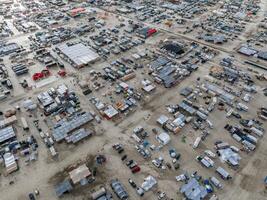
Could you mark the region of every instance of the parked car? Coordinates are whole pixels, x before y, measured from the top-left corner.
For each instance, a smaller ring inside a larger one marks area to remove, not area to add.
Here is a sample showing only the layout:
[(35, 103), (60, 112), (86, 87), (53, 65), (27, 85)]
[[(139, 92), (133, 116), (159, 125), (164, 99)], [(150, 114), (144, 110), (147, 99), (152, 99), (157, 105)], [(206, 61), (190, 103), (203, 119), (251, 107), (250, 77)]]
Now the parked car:
[(126, 164), (128, 166), (130, 166), (134, 161), (133, 160), (129, 160)]
[(133, 168), (132, 169), (132, 173), (136, 173), (140, 171), (142, 169), (137, 165)]
[(211, 150), (205, 150), (204, 153), (208, 156), (212, 158), (215, 158), (216, 157), (216, 153), (215, 155)]
[(122, 148), (120, 148), (118, 151), (119, 155), (120, 154), (125, 150)]
[(127, 155), (123, 155), (121, 159), (123, 162), (126, 158), (127, 160)]
[(138, 187), (137, 186), (135, 182), (131, 179), (129, 177), (128, 181), (130, 185), (134, 188)]
[(183, 181), (187, 179), (187, 178), (186, 174), (182, 174), (180, 175), (175, 177), (177, 182)]
[(180, 167), (180, 165), (177, 161), (175, 164), (174, 162), (174, 166), (175, 170), (178, 170)]
[(30, 193), (29, 196), (29, 200), (35, 200), (36, 199), (33, 193)]
[(132, 169), (138, 165), (136, 164), (138, 163), (134, 162), (130, 165), (129, 164), (129, 168)]
[(161, 200), (166, 198), (166, 193), (164, 192), (158, 192), (158, 200)]
[(122, 148), (122, 144), (116, 143), (118, 144), (114, 144), (112, 147), (116, 150), (118, 150)]

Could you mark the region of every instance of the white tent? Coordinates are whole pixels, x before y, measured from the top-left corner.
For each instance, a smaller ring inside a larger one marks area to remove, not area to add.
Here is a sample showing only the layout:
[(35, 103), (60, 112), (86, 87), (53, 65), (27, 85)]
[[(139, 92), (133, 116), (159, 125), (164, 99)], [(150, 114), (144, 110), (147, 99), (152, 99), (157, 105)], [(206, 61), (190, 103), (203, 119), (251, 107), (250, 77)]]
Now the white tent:
[(157, 184), (157, 181), (153, 176), (149, 175), (149, 176), (145, 178), (144, 182), (143, 182), (141, 187), (146, 191), (148, 191)]
[(169, 134), (165, 132), (161, 133), (160, 135), (156, 136), (156, 138), (161, 144), (165, 145), (169, 143), (171, 139), (170, 138)]

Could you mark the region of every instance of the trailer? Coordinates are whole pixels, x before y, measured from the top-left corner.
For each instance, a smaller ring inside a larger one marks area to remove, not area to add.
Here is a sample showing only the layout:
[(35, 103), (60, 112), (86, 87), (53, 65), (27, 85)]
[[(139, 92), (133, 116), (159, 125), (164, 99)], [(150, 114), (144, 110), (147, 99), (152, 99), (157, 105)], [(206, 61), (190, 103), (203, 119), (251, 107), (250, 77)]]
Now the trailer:
[(250, 150), (254, 151), (256, 148), (256, 146), (248, 141), (247, 140), (244, 140), (243, 139), (242, 144)]
[(12, 67), (12, 69), (14, 72), (27, 68), (25, 65), (17, 65), (19, 66)]
[(17, 71), (15, 71), (15, 74), (18, 76), (22, 75), (26, 73), (28, 73), (29, 69), (28, 68), (24, 68), (24, 69)]
[(247, 140), (255, 145), (256, 145), (258, 141), (257, 138), (249, 134), (247, 134), (246, 137)]
[(212, 184), (216, 187), (220, 189), (223, 187), (221, 183), (217, 178), (213, 177), (211, 177), (210, 180)]
[(25, 118), (23, 117), (21, 117), (22, 126), (24, 130), (29, 130), (29, 127), (27, 122)]
[(242, 140), (242, 138), (236, 134), (233, 134), (232, 136), (237, 142), (241, 142)]
[(218, 173), (222, 179), (227, 180), (231, 179), (232, 178), (228, 172), (224, 169), (222, 167), (218, 167), (216, 170), (217, 174)]
[(229, 144), (225, 142), (224, 142), (217, 144), (215, 147), (216, 150), (224, 149), (229, 148)]
[(132, 134), (131, 137), (132, 138), (138, 143), (141, 143), (142, 141), (136, 134)]
[(262, 137), (264, 133), (262, 133), (264, 132), (254, 127), (253, 127), (249, 130), (253, 131), (251, 132), (257, 135), (257, 136)]
[(201, 139), (201, 137), (197, 137), (193, 145), (193, 149), (195, 149), (199, 146)]

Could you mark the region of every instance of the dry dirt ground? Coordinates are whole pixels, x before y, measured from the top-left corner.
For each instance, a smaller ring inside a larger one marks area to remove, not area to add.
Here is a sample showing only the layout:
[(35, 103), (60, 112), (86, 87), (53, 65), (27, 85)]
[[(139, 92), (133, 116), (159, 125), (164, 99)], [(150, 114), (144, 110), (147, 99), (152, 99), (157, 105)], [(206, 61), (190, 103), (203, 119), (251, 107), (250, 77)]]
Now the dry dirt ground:
[[(235, 121), (237, 123), (234, 118), (229, 119), (225, 118), (225, 113), (217, 110), (212, 113), (210, 117), (212, 120), (215, 128), (211, 130), (211, 134), (204, 143), (201, 143), (199, 148), (195, 150), (192, 149), (193, 140), (201, 133), (193, 130), (189, 124), (178, 135), (171, 135), (171, 143), (166, 146), (159, 152), (153, 152), (152, 158), (162, 156), (168, 161), (170, 161), (168, 151), (170, 147), (175, 147), (181, 154), (181, 169), (177, 171), (172, 170), (162, 171), (157, 169), (152, 165), (151, 160), (145, 161), (136, 151), (134, 147), (135, 143), (130, 137), (132, 130), (138, 125), (142, 125), (149, 133), (153, 127), (159, 128), (156, 123), (156, 119), (162, 114), (167, 114), (165, 105), (175, 103), (179, 103), (183, 98), (179, 95), (179, 91), (185, 86), (193, 85), (198, 77), (203, 77), (208, 74), (209, 67), (214, 63), (218, 63), (220, 58), (229, 55), (225, 52), (221, 52), (219, 56), (211, 62), (201, 66), (197, 72), (174, 88), (166, 89), (159, 85), (154, 94), (146, 96), (146, 102), (133, 113), (126, 118), (122, 120), (115, 122), (103, 120), (101, 124), (93, 123), (88, 125), (95, 130), (96, 134), (90, 138), (74, 146), (68, 146), (64, 144), (60, 144), (56, 146), (59, 152), (59, 158), (56, 160), (51, 159), (50, 155), (34, 127), (32, 122), (36, 118), (40, 120), (40, 125), (43, 130), (50, 130), (43, 118), (38, 111), (34, 118), (23, 111), (17, 115), (26, 116), (30, 126), (30, 132), (23, 131), (19, 125), (16, 125), (18, 138), (21, 139), (31, 134), (35, 135), (39, 144), (39, 157), (38, 161), (26, 166), (23, 157), (19, 161), (20, 170), (6, 177), (2, 175), (0, 177), (0, 200), (26, 200), (28, 193), (32, 192), (37, 187), (40, 191), (40, 197), (37, 199), (48, 200), (57, 200), (53, 186), (63, 179), (67, 174), (63, 171), (69, 166), (74, 165), (81, 161), (100, 153), (106, 155), (107, 161), (96, 177), (97, 181), (92, 185), (85, 186), (85, 188), (79, 188), (72, 193), (64, 196), (65, 200), (78, 200), (89, 199), (91, 191), (105, 184), (109, 188), (109, 181), (113, 178), (118, 178), (126, 188), (130, 195), (131, 200), (141, 199), (134, 190), (128, 183), (129, 176), (139, 185), (143, 182), (144, 177), (150, 174), (156, 177), (159, 182), (157, 187), (144, 195), (142, 199), (149, 200), (153, 200), (157, 199), (156, 194), (158, 190), (163, 191), (171, 198), (180, 200), (184, 198), (178, 192), (181, 183), (175, 182), (175, 176), (180, 174), (186, 171), (190, 172), (197, 171), (204, 177), (216, 176), (213, 168), (209, 170), (201, 166), (195, 161), (195, 157), (201, 153), (206, 149), (213, 149), (213, 143), (217, 140), (224, 140), (234, 145), (239, 146), (223, 128), (226, 123)], [(263, 179), (267, 174), (267, 139), (265, 135), (260, 141), (257, 149), (255, 152), (248, 154), (241, 152), (242, 159), (240, 168), (235, 171), (228, 168), (226, 164), (223, 164), (216, 160), (216, 165), (223, 166), (229, 170), (234, 178), (228, 182), (222, 181), (224, 186), (223, 190), (215, 190), (220, 200), (263, 200), (267, 199), (267, 192), (264, 190)], [(28, 91), (22, 90), (16, 78), (12, 77), (15, 92), (13, 98), (0, 103), (0, 110), (6, 110), (16, 105), (24, 99), (28, 97), (36, 98), (37, 94), (59, 84), (64, 83), (74, 90), (79, 94), (82, 106), (86, 111), (94, 109), (89, 102), (87, 97), (83, 96), (79, 88), (70, 81), (74, 79), (70, 77), (63, 79), (56, 77), (55, 81), (38, 88)], [(140, 164), (142, 171), (134, 176), (121, 160), (119, 155), (112, 148), (112, 144), (119, 142), (125, 145), (125, 151), (131, 159), (135, 160)], [(266, 99), (260, 91), (254, 96), (253, 100), (250, 104), (249, 114), (247, 116), (255, 117), (257, 108), (266, 104)], [(92, 69), (100, 70), (106, 63), (101, 63), (88, 68), (82, 69), (81, 74), (86, 74)], [(166, 37), (165, 33), (161, 33), (157, 36), (149, 40), (147, 44), (152, 45), (161, 39)], [(153, 134), (149, 135), (149, 141), (155, 144), (157, 143)], [(27, 44), (27, 37), (20, 37), (19, 39), (22, 44)], [(140, 86), (140, 82), (135, 79), (129, 82), (131, 84)], [(257, 82), (260, 88), (266, 86), (266, 82)], [(70, 72), (76, 72), (73, 68), (66, 64), (67, 68)], [(242, 61), (245, 57), (236, 55), (236, 59)], [(186, 143), (182, 142), (183, 136), (186, 136)], [(92, 167), (92, 162), (89, 162), (87, 166)], [(104, 93), (107, 87), (98, 93)], [(9, 181), (14, 181), (14, 184), (10, 185)], [(137, 77), (144, 77), (141, 73)], [(267, 129), (266, 122), (263, 127)], [(242, 65), (245, 69), (249, 66)], [(8, 63), (6, 57), (4, 62)], [(174, 35), (179, 38), (179, 35)]]
[[(206, 178), (215, 174), (213, 170), (208, 170), (200, 166), (194, 159), (199, 153), (208, 148), (212, 149), (213, 142), (219, 139), (227, 141), (231, 144), (238, 145), (223, 128), (227, 121), (225, 117), (225, 113), (216, 110), (211, 117), (215, 127), (208, 138), (197, 150), (193, 150), (191, 146), (194, 140), (200, 133), (193, 130), (189, 125), (182, 130), (178, 135), (171, 135), (172, 140), (170, 144), (158, 152), (153, 153), (152, 158), (161, 155), (167, 160), (169, 159), (168, 152), (169, 147), (175, 147), (182, 155), (180, 170), (163, 172), (152, 166), (151, 161), (144, 161), (134, 149), (134, 141), (130, 138), (133, 128), (138, 125), (143, 125), (146, 130), (150, 131), (153, 127), (157, 127), (156, 122), (157, 117), (161, 114), (166, 114), (165, 105), (179, 102), (183, 99), (178, 93), (184, 86), (193, 84), (198, 76), (203, 76), (208, 73), (208, 68), (203, 67), (195, 74), (181, 84), (166, 91), (165, 88), (159, 87), (154, 94), (150, 96), (148, 102), (140, 109), (129, 116), (124, 120), (117, 124), (110, 121), (103, 120), (101, 125), (96, 124), (92, 125), (97, 134), (89, 139), (82, 142), (75, 146), (68, 147), (64, 144), (58, 145), (59, 155), (59, 159), (55, 161), (51, 159), (46, 149), (38, 136), (36, 136), (40, 144), (38, 161), (26, 167), (22, 158), (19, 164), (21, 169), (8, 177), (1, 176), (1, 200), (27, 199), (26, 195), (35, 188), (39, 188), (41, 194), (40, 199), (50, 200), (56, 199), (53, 187), (57, 181), (52, 181), (54, 177), (68, 166), (74, 164), (90, 155), (103, 154), (107, 155), (107, 162), (105, 166), (105, 176), (100, 185), (104, 184), (108, 184), (110, 179), (117, 178), (123, 182), (130, 194), (130, 199), (139, 199), (135, 192), (129, 185), (127, 181), (130, 176), (140, 185), (144, 177), (149, 174), (153, 175), (159, 180), (158, 189), (167, 193), (169, 197), (176, 199), (182, 199), (181, 195), (177, 193), (181, 184), (176, 183), (174, 176), (180, 174), (185, 170), (189, 172), (197, 171)], [(236, 171), (230, 170), (234, 177), (233, 181), (227, 182), (223, 182), (225, 189), (216, 192), (221, 199), (254, 199), (258, 200), (267, 199), (263, 186), (263, 177), (267, 174), (266, 145), (266, 137), (263, 137), (256, 151), (248, 155), (241, 153), (242, 160), (240, 169)], [(119, 142), (125, 144), (126, 154), (140, 164), (142, 169), (141, 173), (133, 176), (128, 168), (121, 161), (117, 153), (112, 150), (112, 144)], [(90, 191), (94, 189), (94, 185), (88, 185), (85, 192), (75, 192), (64, 197), (64, 199), (88, 199)], [(249, 115), (255, 116), (257, 107), (264, 104), (262, 94), (257, 94), (251, 103)], [(81, 95), (82, 106), (87, 110), (92, 109), (86, 98)], [(148, 192), (143, 199), (155, 200), (156, 196), (154, 192)], [(37, 135), (36, 130), (31, 123), (31, 134)], [(148, 139), (153, 143), (157, 144), (152, 134)], [(182, 135), (187, 136), (186, 143), (182, 142)], [(15, 182), (13, 185), (8, 185), (11, 180)], [(42, 117), (37, 114), (37, 116), (42, 122)], [(45, 130), (45, 124), (41, 124)], [(215, 162), (221, 165), (220, 161)], [(29, 117), (29, 121), (34, 120)]]

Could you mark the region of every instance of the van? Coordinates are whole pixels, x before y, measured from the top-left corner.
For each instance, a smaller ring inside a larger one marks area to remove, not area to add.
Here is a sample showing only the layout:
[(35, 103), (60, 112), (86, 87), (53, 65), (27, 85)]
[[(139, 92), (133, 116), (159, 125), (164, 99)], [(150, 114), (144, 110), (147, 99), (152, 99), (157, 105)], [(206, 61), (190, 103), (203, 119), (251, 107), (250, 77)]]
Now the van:
[(233, 109), (229, 109), (229, 110), (226, 115), (227, 118), (229, 118), (232, 114), (234, 110)]
[(96, 113), (95, 112), (91, 110), (90, 112), (89, 110), (89, 114), (91, 114), (94, 118), (96, 115)]
[(8, 97), (4, 94), (0, 94), (0, 100), (2, 100)]
[(39, 134), (41, 138), (45, 138), (45, 134), (43, 132), (39, 132)]
[(243, 101), (248, 102), (250, 101), (252, 97), (250, 96), (252, 95), (246, 94), (245, 95), (243, 98)]
[(88, 23), (89, 22), (96, 20), (96, 18), (94, 17), (89, 17), (88, 19)]
[(81, 92), (85, 95), (87, 95), (91, 93), (93, 91), (91, 89), (87, 88), (88, 89), (85, 89)]
[(55, 144), (54, 143), (53, 139), (50, 137), (49, 136), (48, 140), (51, 145)]
[(248, 107), (245, 105), (241, 103), (238, 103), (236, 107), (239, 111), (240, 110), (247, 112), (248, 111)]
[(8, 79), (7, 78), (6, 84), (9, 89), (12, 89), (13, 87), (12, 82)]
[(11, 93), (10, 90), (4, 90), (3, 93), (5, 95), (9, 95)]
[(213, 124), (211, 123), (212, 122), (207, 119), (206, 121), (210, 129), (213, 129)]
[(144, 191), (141, 187), (137, 187), (136, 190), (136, 191), (139, 196), (143, 196), (144, 195)]
[(208, 156), (212, 158), (215, 158), (216, 156), (217, 155), (210, 150), (205, 150), (204, 153)]
[(133, 133), (137, 134), (140, 133), (144, 130), (142, 126), (136, 126), (138, 127), (134, 128)]
[(213, 194), (209, 200), (218, 200), (218, 198), (216, 194)]

